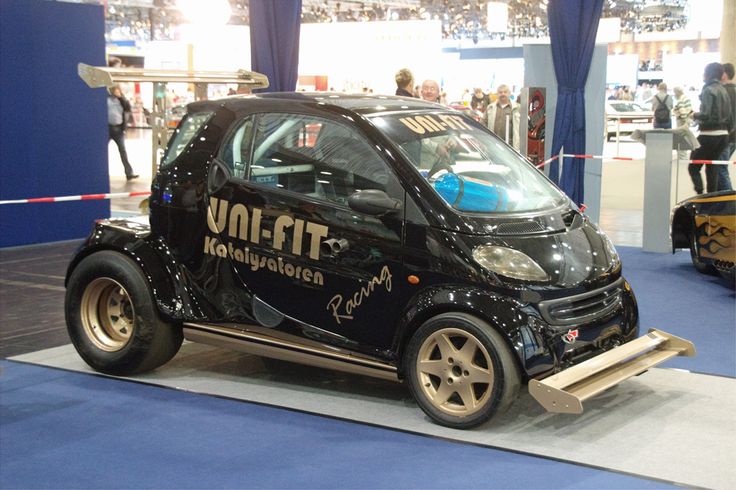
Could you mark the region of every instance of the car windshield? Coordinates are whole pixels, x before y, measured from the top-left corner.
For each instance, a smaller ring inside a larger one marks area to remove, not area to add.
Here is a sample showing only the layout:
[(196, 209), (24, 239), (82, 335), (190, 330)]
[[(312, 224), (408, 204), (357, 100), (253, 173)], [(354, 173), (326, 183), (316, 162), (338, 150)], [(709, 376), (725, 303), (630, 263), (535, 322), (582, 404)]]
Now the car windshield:
[(475, 213), (513, 213), (543, 210), (557, 207), (565, 202), (566, 196), (527, 161), (502, 141), (465, 117), (449, 113), (403, 113), (375, 116), (371, 119), (377, 127), (396, 143), (418, 172), (428, 180), (436, 192), (456, 210)]

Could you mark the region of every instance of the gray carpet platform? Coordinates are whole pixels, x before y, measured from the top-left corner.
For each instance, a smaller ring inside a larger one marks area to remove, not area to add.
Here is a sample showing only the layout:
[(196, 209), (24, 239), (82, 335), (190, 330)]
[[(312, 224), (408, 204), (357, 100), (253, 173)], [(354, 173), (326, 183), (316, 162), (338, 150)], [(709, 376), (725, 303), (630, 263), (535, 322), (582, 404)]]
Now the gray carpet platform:
[[(161, 369), (129, 379), (199, 393), (223, 396), (363, 422), (423, 434), (518, 451), (659, 479), (687, 486), (726, 489), (736, 487), (736, 379), (656, 368), (617, 386), (585, 404), (586, 412), (580, 416), (548, 414), (525, 392), (506, 414), (475, 430), (461, 431), (445, 428), (432, 423), (415, 404), (407, 388), (400, 384), (287, 363), (186, 342), (177, 356)], [(93, 372), (79, 357), (71, 344), (10, 358), (12, 360), (83, 372)]]

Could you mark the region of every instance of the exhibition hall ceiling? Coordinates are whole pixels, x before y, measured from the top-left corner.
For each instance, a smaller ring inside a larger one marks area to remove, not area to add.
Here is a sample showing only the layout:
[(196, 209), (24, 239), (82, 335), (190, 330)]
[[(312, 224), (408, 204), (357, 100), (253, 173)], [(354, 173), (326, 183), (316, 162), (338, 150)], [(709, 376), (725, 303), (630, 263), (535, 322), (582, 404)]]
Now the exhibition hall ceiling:
[[(546, 11), (548, 0), (376, 0), (372, 1), (346, 0), (302, 0), (302, 23), (319, 23), (412, 20), (435, 20), (441, 22), (443, 38), (451, 40), (471, 39), (475, 42), (511, 38), (539, 38), (548, 36)], [(204, 3), (209, 11), (222, 10), (227, 23), (233, 25), (249, 25), (249, 0), (167, 0), (66, 0), (82, 3), (105, 4), (108, 40), (134, 39), (144, 41), (174, 39), (176, 25), (193, 22), (186, 12), (188, 8), (201, 8)], [(676, 31), (686, 28), (694, 6), (694, 0), (604, 0), (602, 18), (619, 18), (622, 33), (639, 33)]]

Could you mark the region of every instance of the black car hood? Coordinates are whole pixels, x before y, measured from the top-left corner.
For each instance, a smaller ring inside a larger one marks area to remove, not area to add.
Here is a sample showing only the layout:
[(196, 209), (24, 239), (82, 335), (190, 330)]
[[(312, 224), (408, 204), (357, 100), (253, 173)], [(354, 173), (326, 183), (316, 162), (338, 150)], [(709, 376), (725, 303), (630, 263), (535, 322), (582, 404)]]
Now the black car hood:
[[(504, 222), (492, 225), (495, 232), (482, 236), (468, 236), (473, 248), (482, 245), (497, 245), (507, 247), (522, 252), (532, 259), (549, 275), (550, 279), (546, 284), (555, 287), (569, 288), (585, 283), (598, 282), (605, 277), (610, 279), (611, 275), (618, 276), (620, 272), (620, 261), (613, 245), (599, 229), (576, 210), (573, 216), (548, 216), (530, 220)], [(550, 223), (545, 232), (524, 232), (522, 228), (538, 229), (542, 223)], [(519, 233), (509, 233), (517, 229)], [(556, 224), (561, 221), (561, 226)]]

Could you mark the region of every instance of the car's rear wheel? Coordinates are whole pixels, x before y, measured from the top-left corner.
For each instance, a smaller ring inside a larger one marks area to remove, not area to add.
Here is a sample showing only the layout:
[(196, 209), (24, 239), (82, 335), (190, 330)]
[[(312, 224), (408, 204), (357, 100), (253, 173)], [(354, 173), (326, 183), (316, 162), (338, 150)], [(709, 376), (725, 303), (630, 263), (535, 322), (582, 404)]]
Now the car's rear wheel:
[(705, 274), (712, 274), (716, 273), (716, 269), (710, 264), (706, 263), (702, 261), (699, 255), (699, 248), (697, 240), (698, 240), (696, 231), (693, 227), (689, 234), (689, 246), (691, 259), (694, 266), (698, 272)]
[(78, 353), (90, 366), (99, 371), (115, 375), (129, 375), (154, 369), (171, 359), (177, 352), (182, 342), (182, 331), (179, 326), (165, 322), (160, 319), (147, 281), (140, 268), (127, 256), (113, 251), (101, 251), (86, 257), (74, 270), (67, 285), (65, 311), (69, 335)]
[(413, 336), (407, 347), (404, 360), (408, 383), (416, 401), (428, 416), (442, 425), (460, 429), (472, 428), (487, 421), (495, 414), (504, 412), (518, 396), (520, 381), (519, 369), (510, 349), (499, 334), (487, 323), (475, 317), (462, 313), (446, 313), (432, 318), (422, 325)]

